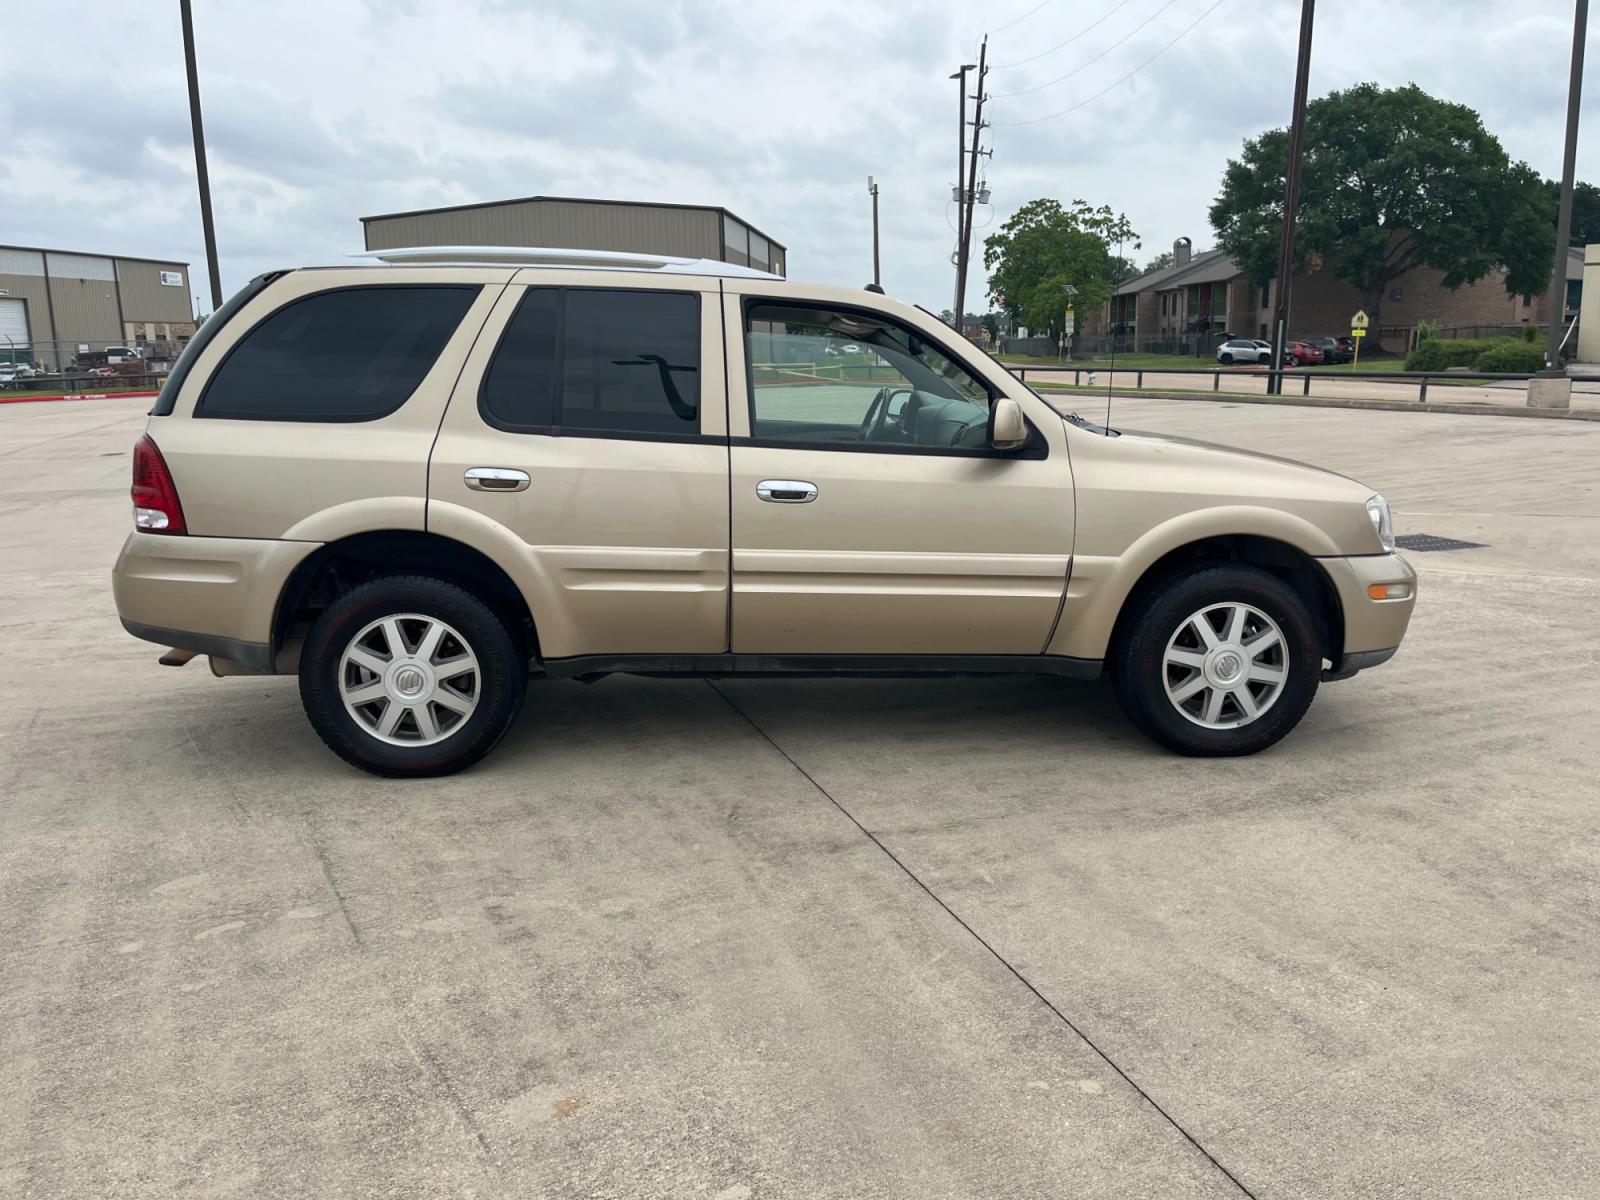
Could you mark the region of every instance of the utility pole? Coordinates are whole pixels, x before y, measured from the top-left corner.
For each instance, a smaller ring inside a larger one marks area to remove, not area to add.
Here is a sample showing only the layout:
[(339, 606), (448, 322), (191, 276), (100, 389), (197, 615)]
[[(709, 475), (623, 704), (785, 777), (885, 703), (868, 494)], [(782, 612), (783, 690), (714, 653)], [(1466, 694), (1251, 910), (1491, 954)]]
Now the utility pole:
[(964, 317), (964, 302), (974, 210), (977, 196), (977, 170), (980, 153), (980, 141), (984, 125), (982, 118), (985, 95), (987, 37), (980, 47), (971, 150), (968, 159), (968, 176), (962, 197), (962, 206), (965, 216), (958, 219), (960, 234), (958, 253), (955, 317), (957, 331), (962, 332)]
[(191, 0), (180, 0), (180, 9), (192, 130), (196, 161), (201, 213), (212, 300), (212, 313), (220, 308), (223, 301), (214, 230), (197, 72), (191, 6)]
[(965, 242), (964, 212), (962, 184), (965, 168), (966, 140), (966, 77), (968, 72), (977, 69), (976, 64), (963, 64), (949, 78), (958, 81), (959, 116), (958, 131), (958, 166), (953, 194), (957, 202), (957, 239), (956, 266), (957, 272), (954, 317), (956, 326), (959, 330), (961, 316), (959, 309), (962, 302), (960, 272), (961, 248)]
[(1297, 69), (1290, 131), (1282, 229), (1277, 274), (1278, 291), (1273, 319), (1272, 375), (1268, 379), (1268, 392), (1282, 392), (1282, 369), (1289, 316), (1294, 260), (1294, 247), (1307, 102), (1308, 82), (1313, 26), (1314, 0), (1302, 0)]
[(1576, 154), (1587, 20), (1588, 0), (1576, 0), (1565, 140), (1564, 163), (1558, 214), (1557, 240), (1548, 305), (1550, 320), (1546, 356), (1546, 371), (1560, 374), (1559, 355), (1564, 323), (1566, 287), (1566, 267), (1570, 237)]
[(867, 183), (872, 202), (872, 240), (873, 284), (881, 290), (880, 254), (879, 249), (879, 189), (872, 176), (868, 176)]

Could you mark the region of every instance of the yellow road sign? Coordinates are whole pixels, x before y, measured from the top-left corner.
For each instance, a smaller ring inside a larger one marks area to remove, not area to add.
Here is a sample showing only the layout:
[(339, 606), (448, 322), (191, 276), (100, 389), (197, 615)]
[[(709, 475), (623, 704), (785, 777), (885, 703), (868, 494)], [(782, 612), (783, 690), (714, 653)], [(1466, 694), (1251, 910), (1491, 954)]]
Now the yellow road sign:
[(1367, 328), (1363, 326), (1352, 326), (1352, 337), (1357, 338), (1364, 338), (1367, 333)]
[(1363, 310), (1359, 310), (1351, 319), (1351, 323), (1352, 329), (1359, 329), (1364, 330), (1368, 328), (1370, 323), (1368, 316)]

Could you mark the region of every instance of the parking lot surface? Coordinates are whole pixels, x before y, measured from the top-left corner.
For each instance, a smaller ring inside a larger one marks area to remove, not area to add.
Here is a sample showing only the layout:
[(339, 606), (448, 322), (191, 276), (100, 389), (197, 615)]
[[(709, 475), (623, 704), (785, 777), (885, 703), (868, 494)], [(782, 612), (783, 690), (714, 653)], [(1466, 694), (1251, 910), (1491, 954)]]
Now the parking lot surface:
[(172, 671), (117, 625), (108, 571), (129, 525), (126, 475), (144, 401), (113, 400), (0, 407), (0, 650), (6, 666), (0, 737), (0, 1196), (840, 1197), (1570, 1197), (1600, 1194), (1600, 654), (1600, 430), (1593, 423), (1118, 399), (1112, 421), (1311, 460), (1370, 482), (1395, 505), (1399, 530), (1484, 542), (1483, 548), (1413, 556), (1422, 584), (1411, 635), (1392, 664), (1324, 689), (1296, 733), (1255, 759), (1194, 762), (1161, 752), (1124, 723), (1106, 686), (1044, 679), (536, 683), (514, 733), (489, 760), (460, 777), (402, 784), (363, 776), (328, 754), (304, 722), (292, 678), (211, 678), (202, 661)]

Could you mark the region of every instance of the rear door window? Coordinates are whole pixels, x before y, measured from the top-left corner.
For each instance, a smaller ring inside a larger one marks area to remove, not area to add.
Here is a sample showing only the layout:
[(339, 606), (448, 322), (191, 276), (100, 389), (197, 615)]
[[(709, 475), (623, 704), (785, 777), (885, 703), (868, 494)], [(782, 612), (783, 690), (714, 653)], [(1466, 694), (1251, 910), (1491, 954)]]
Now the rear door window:
[(515, 432), (641, 438), (696, 435), (699, 429), (700, 297), (697, 293), (634, 291), (618, 289), (529, 288), (509, 322), (483, 381), (479, 409), (490, 424)]
[(234, 346), (208, 383), (196, 408), (196, 416), (241, 419), (337, 422), (374, 420), (398, 411), (421, 383), (480, 289), (470, 285), (356, 287), (318, 293), (291, 302), (261, 321)]

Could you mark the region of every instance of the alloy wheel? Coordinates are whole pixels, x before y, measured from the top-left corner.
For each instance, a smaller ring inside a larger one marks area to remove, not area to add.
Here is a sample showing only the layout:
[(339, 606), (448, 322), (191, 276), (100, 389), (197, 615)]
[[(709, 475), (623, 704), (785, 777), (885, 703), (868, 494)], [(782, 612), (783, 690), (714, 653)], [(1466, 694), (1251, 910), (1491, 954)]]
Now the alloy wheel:
[(483, 691), (477, 654), (457, 630), (439, 619), (416, 613), (402, 613), (381, 618), (365, 626), (347, 645), (338, 664), (338, 687), (346, 711), (366, 733), (386, 743), (404, 746), (426, 746), (440, 742), (460, 729), (476, 710)]
[(1189, 721), (1209, 729), (1232, 729), (1253, 723), (1269, 710), (1282, 694), (1289, 675), (1287, 640), (1278, 624), (1261, 610), (1245, 603), (1227, 602), (1207, 606), (1182, 621), (1168, 642), (1163, 657), (1163, 680), (1169, 702)]

